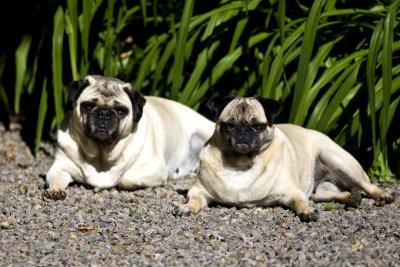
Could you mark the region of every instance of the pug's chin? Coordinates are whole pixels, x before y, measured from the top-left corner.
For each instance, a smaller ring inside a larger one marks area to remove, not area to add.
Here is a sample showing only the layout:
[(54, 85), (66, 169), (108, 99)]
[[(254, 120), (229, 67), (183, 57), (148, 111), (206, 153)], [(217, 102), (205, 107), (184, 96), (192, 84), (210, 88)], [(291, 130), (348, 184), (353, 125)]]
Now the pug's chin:
[(95, 139), (99, 141), (105, 141), (111, 138), (109, 136), (107, 133), (108, 132), (101, 131), (99, 132), (98, 132), (92, 137)]
[(259, 153), (260, 147), (259, 142), (236, 142), (228, 141), (228, 145), (227, 146), (229, 150), (235, 154), (242, 155), (255, 155)]
[(245, 155), (253, 152), (258, 149), (256, 149), (252, 148), (249, 144), (237, 144), (232, 148), (236, 153), (240, 154)]
[(100, 129), (90, 134), (87, 134), (87, 137), (91, 140), (99, 143), (103, 143), (108, 144), (112, 143), (117, 140), (116, 135), (111, 133), (105, 129)]

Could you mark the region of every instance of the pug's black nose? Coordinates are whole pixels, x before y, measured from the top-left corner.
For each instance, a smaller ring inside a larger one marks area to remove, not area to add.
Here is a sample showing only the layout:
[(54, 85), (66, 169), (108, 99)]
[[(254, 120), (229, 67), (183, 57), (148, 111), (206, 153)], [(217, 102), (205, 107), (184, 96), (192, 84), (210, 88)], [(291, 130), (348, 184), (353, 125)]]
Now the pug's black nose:
[(109, 109), (102, 109), (98, 111), (97, 115), (99, 119), (104, 120), (109, 120), (112, 116), (112, 111)]

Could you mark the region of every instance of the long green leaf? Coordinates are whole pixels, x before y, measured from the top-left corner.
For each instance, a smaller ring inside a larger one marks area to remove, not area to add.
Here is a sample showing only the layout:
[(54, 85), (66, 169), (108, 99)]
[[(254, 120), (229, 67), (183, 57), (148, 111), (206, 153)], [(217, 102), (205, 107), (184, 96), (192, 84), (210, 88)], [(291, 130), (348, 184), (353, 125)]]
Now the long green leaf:
[(158, 86), (159, 81), (162, 79), (162, 74), (168, 61), (171, 57), (174, 51), (174, 50), (176, 43), (176, 39), (172, 38), (167, 44), (165, 47), (160, 59), (155, 69), (153, 81), (150, 93), (153, 95), (159, 95)]
[(207, 64), (212, 56), (216, 48), (220, 45), (220, 41), (216, 41), (209, 47), (208, 47), (201, 52), (198, 57), (195, 68), (190, 76), (190, 77), (185, 87), (182, 91), (182, 93), (179, 99), (179, 101), (185, 103), (189, 100), (191, 96), (197, 89), (201, 82), (201, 78), (207, 66)]
[(81, 58), (80, 73), (80, 77), (82, 77), (88, 73), (89, 69), (89, 53), (90, 55), (89, 47), (90, 27), (91, 29), (92, 20), (96, 12), (103, 1), (101, 0), (97, 0), (93, 1), (82, 1), (82, 10), (80, 30), (81, 36), (80, 34), (81, 40), (81, 51), (82, 53)]
[(41, 141), (42, 140), (43, 128), (47, 111), (48, 94), (47, 93), (47, 79), (44, 79), (43, 83), (41, 96), (39, 106), (36, 128), (35, 145), (34, 152), (37, 153), (40, 147)]
[(394, 21), (396, 18), (396, 13), (399, 5), (399, 1), (394, 1), (388, 8), (386, 16), (384, 23), (383, 44), (382, 51), (383, 55), (382, 62), (383, 86), (383, 104), (382, 109), (379, 120), (381, 144), (382, 148), (383, 160), (385, 165), (383, 169), (383, 179), (388, 180), (391, 178), (392, 174), (389, 168), (387, 157), (387, 144), (386, 137), (389, 126), (389, 109), (391, 93), (392, 83), (392, 62), (394, 27)]
[(162, 35), (153, 40), (153, 42), (154, 42), (152, 46), (148, 48), (147, 54), (143, 60), (137, 75), (137, 80), (136, 78), (135, 84), (136, 86), (140, 87), (142, 86), (146, 76), (148, 74), (151, 67), (152, 63), (157, 64), (158, 54), (159, 56), (160, 51), (159, 47), (165, 42), (167, 36), (166, 35)]
[(185, 4), (181, 21), (178, 34), (177, 45), (175, 53), (175, 57), (173, 66), (173, 70), (174, 74), (171, 91), (170, 97), (173, 99), (177, 99), (179, 89), (180, 89), (183, 83), (183, 71), (185, 63), (185, 50), (187, 39), (190, 21), (191, 20), (194, 6), (194, 0), (185, 0)]
[[(308, 70), (308, 74), (304, 82), (304, 86), (305, 90), (303, 91), (302, 98), (303, 100), (299, 109), (301, 109), (305, 116), (308, 112), (313, 102), (318, 95), (320, 87), (313, 86), (315, 80), (318, 72), (322, 64), (326, 59), (328, 57), (329, 53), (332, 49), (338, 40), (334, 40), (323, 45), (319, 48), (317, 53), (313, 59), (309, 63)], [(304, 116), (298, 118), (296, 123), (300, 125), (304, 124), (306, 118)], [(297, 84), (298, 79), (297, 77), (296, 82)], [(299, 72), (298, 75), (302, 75)]]
[(15, 86), (14, 103), (14, 111), (16, 115), (20, 115), (20, 107), (21, 97), (24, 91), (24, 81), (27, 67), (28, 55), (32, 40), (32, 37), (26, 34), (22, 39), (22, 40), (15, 53), (16, 78)]
[(360, 84), (356, 84), (360, 66), (363, 61), (361, 60), (356, 62), (347, 69), (345, 71), (343, 76), (346, 78), (335, 91), (334, 97), (325, 105), (319, 121), (318, 121), (316, 129), (323, 132), (327, 132), (333, 128), (339, 117), (344, 111), (348, 105), (351, 99), (353, 99), (355, 94), (357, 93), (361, 86)]
[[(223, 57), (213, 68), (211, 72), (211, 76), (209, 80), (205, 81), (200, 85), (199, 89), (194, 92), (190, 100), (188, 100), (187, 105), (193, 106), (199, 102), (199, 101), (204, 95), (209, 88), (216, 83), (225, 72), (230, 69), (243, 52), (242, 47), (238, 47), (234, 52)], [(250, 48), (260, 42), (265, 40), (269, 35), (268, 33), (259, 33), (251, 37), (249, 41), (248, 48)]]
[(283, 44), (284, 42), (286, 27), (285, 29), (286, 11), (286, 0), (280, 0), (278, 3), (278, 8), (277, 17), (279, 32), (280, 39), (280, 43)]
[[(332, 98), (335, 93), (339, 91), (339, 87), (341, 89), (344, 87), (341, 87), (344, 82), (348, 77), (357, 75), (359, 64), (353, 64), (348, 66), (347, 64), (342, 66), (342, 71), (338, 77), (334, 79), (332, 84), (329, 88), (325, 89), (323, 94), (317, 102), (311, 114), (310, 118), (307, 123), (307, 128), (317, 129), (325, 133), (325, 129), (330, 127), (330, 125), (325, 125), (325, 124), (329, 118), (325, 117), (330, 115), (328, 114), (337, 108), (341, 108), (341, 102), (338, 98), (338, 102), (332, 103), (330, 104)], [(322, 84), (327, 84), (329, 78), (331, 82), (333, 80), (327, 75), (322, 75), (320, 80), (327, 80)], [(328, 113), (328, 105), (331, 105), (329, 112)], [(340, 65), (340, 62), (335, 63)], [(321, 118), (324, 117), (324, 119)]]
[(366, 74), (368, 91), (369, 107), (371, 111), (370, 117), (371, 121), (372, 140), (374, 153), (374, 162), (378, 161), (378, 152), (377, 141), (376, 124), (375, 95), (375, 90), (376, 70), (377, 60), (379, 49), (381, 48), (383, 40), (382, 41), (383, 29), (383, 20), (380, 20), (376, 26), (371, 37), (371, 38), (367, 60)]
[(105, 16), (106, 22), (106, 29), (104, 39), (103, 61), (104, 63), (104, 74), (107, 76), (113, 76), (113, 71), (114, 66), (112, 60), (114, 43), (116, 39), (115, 30), (114, 19), (115, 21), (114, 14), (116, 0), (107, 0), (107, 8)]
[[(277, 54), (271, 64), (270, 70), (268, 76), (264, 77), (264, 80), (266, 80), (266, 84), (263, 87), (263, 96), (275, 98), (275, 90), (277, 86), (281, 79), (282, 74), (284, 71), (284, 67), (286, 62), (286, 58), (292, 53), (287, 51), (290, 49), (293, 49), (293, 47), (297, 47), (298, 42), (300, 41), (301, 36), (305, 29), (305, 23), (300, 24), (302, 25), (297, 25), (296, 29), (287, 37), (281, 47), (278, 47), (279, 49)], [(291, 27), (291, 24), (287, 25)]]
[(65, 15), (65, 21), (66, 23), (65, 28), (69, 43), (69, 56), (71, 67), (72, 76), (74, 80), (79, 80), (78, 65), (78, 27), (78, 0), (67, 0), (67, 9)]
[(317, 1), (314, 1), (309, 15), (307, 21), (304, 34), (302, 49), (299, 60), (298, 69), (298, 73), (295, 87), (294, 91), (294, 95), (292, 104), (290, 118), (290, 122), (297, 123), (302, 121), (306, 115), (306, 110), (301, 108), (300, 102), (302, 103), (307, 93), (306, 82), (308, 78), (310, 61), (313, 50), (315, 38), (320, 18), (321, 11), (325, 3), (325, 0), (321, 0)]
[[(7, 113), (10, 114), (12, 113), (9, 102), (8, 96), (6, 91), (2, 82), (0, 80), (0, 100), (2, 107), (4, 107)], [(0, 77), (3, 77), (4, 70), (6, 65), (7, 55), (5, 52), (0, 58)]]
[(64, 12), (61, 6), (56, 11), (54, 18), (54, 26), (52, 44), (52, 58), (53, 88), (54, 103), (55, 111), (56, 125), (59, 126), (62, 120), (64, 114), (63, 109), (63, 68), (62, 61), (63, 48), (64, 26)]

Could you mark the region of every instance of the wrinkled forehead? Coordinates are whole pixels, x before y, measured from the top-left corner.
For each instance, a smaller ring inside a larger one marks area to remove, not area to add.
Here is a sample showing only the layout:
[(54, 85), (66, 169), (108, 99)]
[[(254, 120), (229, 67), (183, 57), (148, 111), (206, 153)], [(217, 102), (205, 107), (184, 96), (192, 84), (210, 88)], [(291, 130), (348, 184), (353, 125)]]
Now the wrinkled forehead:
[(225, 108), (222, 112), (220, 117), (224, 120), (244, 121), (249, 122), (255, 120), (261, 122), (267, 122), (267, 120), (263, 107), (259, 101), (253, 97), (247, 98), (236, 98), (231, 101)]
[(115, 79), (109, 79), (111, 78), (105, 79), (98, 78), (94, 79), (89, 79), (90, 85), (82, 92), (81, 99), (93, 101), (97, 102), (100, 104), (111, 105), (116, 103), (114, 102), (122, 102), (128, 104), (130, 100), (127, 94), (124, 90), (127, 84)]

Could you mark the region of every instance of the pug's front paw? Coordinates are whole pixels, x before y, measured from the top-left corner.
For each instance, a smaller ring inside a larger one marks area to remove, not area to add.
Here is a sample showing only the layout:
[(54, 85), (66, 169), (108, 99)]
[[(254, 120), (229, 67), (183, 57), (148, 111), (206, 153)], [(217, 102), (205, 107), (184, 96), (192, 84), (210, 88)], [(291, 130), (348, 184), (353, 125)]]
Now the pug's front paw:
[(43, 197), (47, 199), (58, 200), (64, 200), (66, 197), (66, 192), (63, 190), (48, 189), (44, 191), (43, 196)]
[(317, 221), (319, 216), (318, 212), (319, 211), (313, 208), (309, 207), (308, 209), (303, 211), (299, 213), (298, 212), (298, 216), (300, 220), (300, 221), (305, 222)]
[(384, 192), (384, 194), (382, 194), (375, 198), (375, 202), (374, 205), (377, 206), (383, 206), (383, 205), (391, 203), (395, 201), (395, 195), (392, 193)]
[(193, 214), (198, 213), (199, 209), (190, 203), (186, 203), (188, 204), (183, 204), (178, 206), (174, 209), (173, 214), (176, 216), (188, 216), (191, 214)]

